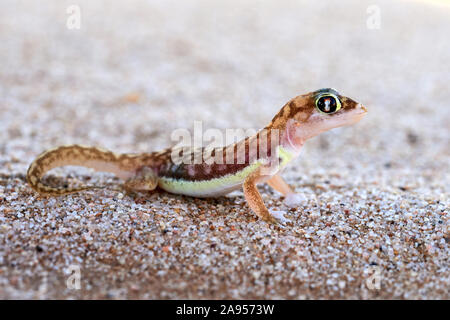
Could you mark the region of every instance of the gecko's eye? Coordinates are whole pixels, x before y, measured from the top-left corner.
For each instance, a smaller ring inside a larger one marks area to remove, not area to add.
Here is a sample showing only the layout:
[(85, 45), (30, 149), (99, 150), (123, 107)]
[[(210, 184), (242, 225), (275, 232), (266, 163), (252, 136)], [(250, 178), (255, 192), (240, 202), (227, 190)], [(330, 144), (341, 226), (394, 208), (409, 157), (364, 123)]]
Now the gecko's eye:
[(341, 107), (341, 103), (337, 97), (333, 95), (327, 94), (328, 95), (323, 95), (319, 97), (316, 101), (316, 106), (319, 111), (323, 113), (330, 114), (337, 112)]

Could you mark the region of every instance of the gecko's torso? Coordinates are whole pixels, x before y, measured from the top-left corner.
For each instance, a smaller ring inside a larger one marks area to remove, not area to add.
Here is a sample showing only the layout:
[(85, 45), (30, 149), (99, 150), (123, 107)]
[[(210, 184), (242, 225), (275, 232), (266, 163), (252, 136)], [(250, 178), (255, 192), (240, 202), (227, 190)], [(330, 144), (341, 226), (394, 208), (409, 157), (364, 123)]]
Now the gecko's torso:
[[(237, 156), (231, 161), (225, 162), (225, 158), (221, 163), (214, 162), (209, 164), (203, 160), (201, 163), (187, 163), (174, 164), (170, 158), (166, 159), (160, 166), (156, 166), (155, 170), (158, 177), (158, 186), (166, 191), (173, 193), (197, 197), (212, 197), (226, 194), (237, 189), (241, 188), (243, 181), (251, 174), (257, 170), (263, 168), (270, 171), (274, 174), (279, 172), (298, 154), (279, 145), (269, 152), (267, 156), (253, 157), (247, 150), (244, 161), (238, 161)], [(214, 149), (222, 152), (238, 152), (234, 147)], [(206, 151), (202, 148), (201, 153)]]

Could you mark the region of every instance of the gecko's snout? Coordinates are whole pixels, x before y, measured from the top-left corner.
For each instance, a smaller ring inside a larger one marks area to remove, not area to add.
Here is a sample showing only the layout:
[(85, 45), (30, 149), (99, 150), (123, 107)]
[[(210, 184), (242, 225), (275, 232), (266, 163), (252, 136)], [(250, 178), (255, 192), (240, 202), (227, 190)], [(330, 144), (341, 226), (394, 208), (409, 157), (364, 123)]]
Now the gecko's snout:
[(358, 104), (356, 107), (356, 111), (357, 109), (361, 115), (363, 115), (367, 113), (368, 111), (366, 107), (359, 103)]

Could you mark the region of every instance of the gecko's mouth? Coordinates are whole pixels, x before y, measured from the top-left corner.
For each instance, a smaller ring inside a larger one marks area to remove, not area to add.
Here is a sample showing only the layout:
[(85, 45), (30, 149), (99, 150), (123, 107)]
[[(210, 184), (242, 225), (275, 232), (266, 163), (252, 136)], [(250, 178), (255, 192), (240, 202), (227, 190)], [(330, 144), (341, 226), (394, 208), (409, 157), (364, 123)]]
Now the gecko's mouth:
[(367, 113), (367, 109), (364, 106), (360, 105), (354, 109), (344, 112), (341, 114), (337, 114), (327, 121), (327, 125), (331, 128), (340, 127), (350, 125), (360, 121)]
[(343, 126), (353, 124), (359, 121), (366, 115), (368, 111), (363, 105), (359, 104), (358, 104), (355, 109), (353, 109), (344, 113), (343, 114), (336, 117), (337, 121), (343, 123), (339, 126)]

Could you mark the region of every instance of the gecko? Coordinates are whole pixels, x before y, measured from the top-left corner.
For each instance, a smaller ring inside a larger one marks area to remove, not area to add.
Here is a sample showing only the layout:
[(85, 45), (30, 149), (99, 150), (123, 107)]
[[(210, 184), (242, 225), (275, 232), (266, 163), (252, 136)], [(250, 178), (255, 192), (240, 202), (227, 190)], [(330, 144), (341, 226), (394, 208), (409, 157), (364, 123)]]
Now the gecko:
[[(51, 196), (63, 195), (101, 187), (85, 185), (74, 187), (55, 187), (45, 184), (42, 179), (46, 172), (54, 168), (69, 165), (89, 167), (97, 171), (111, 172), (124, 181), (123, 186), (126, 191), (137, 192), (151, 191), (159, 188), (170, 193), (202, 198), (222, 196), (235, 190), (242, 189), (247, 205), (260, 219), (273, 224), (280, 224), (280, 219), (275, 213), (268, 210), (257, 188), (258, 184), (266, 183), (281, 194), (288, 205), (295, 206), (305, 200), (290, 187), (280, 175), (284, 168), (298, 156), (305, 142), (323, 132), (339, 127), (351, 125), (359, 121), (367, 113), (367, 109), (360, 103), (348, 97), (342, 95), (332, 88), (325, 88), (312, 92), (297, 96), (287, 102), (273, 118), (269, 124), (255, 134), (239, 141), (223, 147), (213, 148), (188, 149), (179, 147), (166, 149), (158, 152), (117, 154), (100, 148), (77, 145), (61, 146), (44, 152), (31, 163), (27, 172), (27, 180), (32, 189), (42, 195)], [(195, 161), (191, 161), (200, 154)]]

